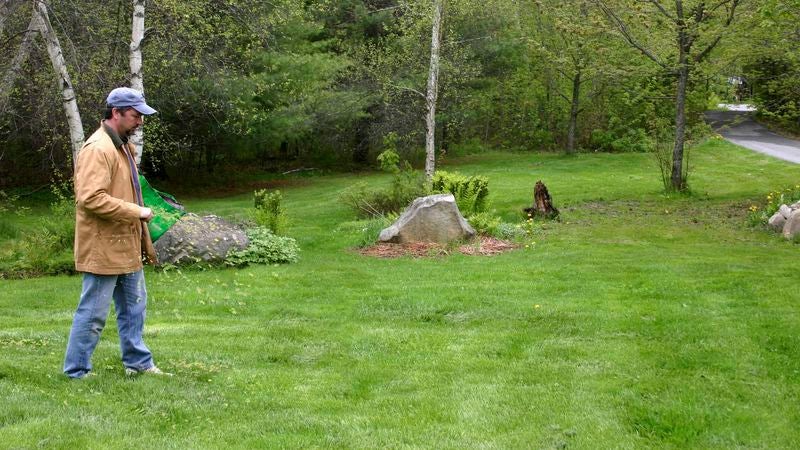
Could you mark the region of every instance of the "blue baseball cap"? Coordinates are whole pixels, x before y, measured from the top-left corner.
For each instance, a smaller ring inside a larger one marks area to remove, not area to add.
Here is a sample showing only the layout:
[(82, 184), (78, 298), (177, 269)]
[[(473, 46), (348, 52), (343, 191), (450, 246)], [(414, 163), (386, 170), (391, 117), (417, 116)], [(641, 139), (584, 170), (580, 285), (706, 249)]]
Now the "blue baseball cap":
[(143, 94), (137, 90), (126, 87), (121, 87), (111, 91), (108, 96), (106, 102), (109, 107), (132, 107), (141, 114), (148, 115), (157, 113), (157, 111), (145, 103), (145, 100)]

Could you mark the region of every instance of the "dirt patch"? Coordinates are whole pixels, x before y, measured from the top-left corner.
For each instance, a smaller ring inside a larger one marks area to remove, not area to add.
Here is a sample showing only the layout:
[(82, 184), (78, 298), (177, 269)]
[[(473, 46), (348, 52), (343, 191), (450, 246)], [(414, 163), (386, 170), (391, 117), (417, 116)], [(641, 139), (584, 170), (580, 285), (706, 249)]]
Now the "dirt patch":
[(434, 243), (408, 243), (404, 244), (382, 243), (377, 244), (358, 250), (359, 253), (365, 256), (384, 258), (412, 257), (417, 258), (448, 256), (450, 253), (457, 252), (467, 255), (491, 256), (516, 249), (518, 245), (506, 241), (491, 237), (482, 237), (472, 243), (462, 245), (456, 248)]

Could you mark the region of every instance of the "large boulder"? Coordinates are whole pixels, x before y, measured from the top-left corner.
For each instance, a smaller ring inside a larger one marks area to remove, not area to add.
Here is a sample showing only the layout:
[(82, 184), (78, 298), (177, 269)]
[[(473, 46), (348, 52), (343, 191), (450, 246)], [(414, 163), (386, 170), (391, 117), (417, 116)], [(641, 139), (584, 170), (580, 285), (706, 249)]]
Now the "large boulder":
[(231, 224), (216, 216), (212, 215), (201, 217), (195, 214), (188, 213), (172, 226), (154, 243), (160, 264), (175, 264), (201, 262), (213, 263), (223, 261), (230, 250), (236, 251), (245, 249), (249, 244), (249, 240), (243, 229)]
[(403, 243), (414, 242), (421, 242), (448, 243), (456, 240), (473, 237), (476, 231), (469, 225), (460, 212), (452, 194), (438, 194), (415, 199), (394, 224), (380, 232), (379, 238), (381, 242)]
[(790, 216), (786, 222), (783, 228), (783, 236), (787, 239), (792, 239), (799, 235), (800, 235), (800, 209), (795, 209)]

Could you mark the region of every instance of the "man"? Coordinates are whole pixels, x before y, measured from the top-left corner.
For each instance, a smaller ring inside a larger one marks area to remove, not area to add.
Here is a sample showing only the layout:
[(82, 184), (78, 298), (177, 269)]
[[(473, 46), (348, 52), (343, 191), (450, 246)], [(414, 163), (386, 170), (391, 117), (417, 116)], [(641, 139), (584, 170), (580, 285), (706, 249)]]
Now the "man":
[(139, 91), (129, 88), (116, 88), (108, 95), (105, 117), (97, 131), (87, 140), (79, 153), (75, 171), (76, 221), (74, 253), (76, 270), (84, 272), (82, 291), (78, 307), (74, 317), (65, 356), (64, 373), (71, 378), (81, 378), (92, 374), (91, 356), (98, 342), (108, 314), (112, 296), (115, 303), (122, 359), (126, 375), (145, 373), (169, 376), (154, 364), (152, 355), (142, 338), (147, 297), (142, 262), (155, 263), (156, 257), (146, 224), (153, 216), (152, 210), (143, 205), (137, 170), (134, 160), (134, 146), (127, 140), (143, 122), (142, 116), (158, 112), (146, 104), (143, 96)]

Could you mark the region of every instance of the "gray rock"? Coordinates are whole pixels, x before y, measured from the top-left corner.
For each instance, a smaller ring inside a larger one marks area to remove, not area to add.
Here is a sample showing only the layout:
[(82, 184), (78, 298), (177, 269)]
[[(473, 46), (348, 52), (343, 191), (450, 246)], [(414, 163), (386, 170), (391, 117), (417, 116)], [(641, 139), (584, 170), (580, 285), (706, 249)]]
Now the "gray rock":
[(415, 199), (394, 224), (380, 232), (379, 239), (382, 242), (405, 243), (410, 242), (424, 242), (447, 243), (457, 240), (471, 237), (475, 235), (475, 230), (469, 225), (460, 212), (452, 194), (438, 194)]
[(787, 239), (793, 239), (800, 234), (800, 209), (794, 211), (786, 222), (783, 228), (783, 236)]
[(791, 216), (793, 209), (795, 209), (784, 204), (782, 205), (781, 205), (778, 211), (785, 219), (787, 219)]
[(248, 246), (249, 242), (244, 230), (213, 215), (201, 217), (195, 214), (190, 213), (185, 215), (177, 222), (154, 243), (160, 264), (175, 264), (201, 262), (221, 262), (230, 251), (242, 250)]
[(768, 224), (771, 229), (777, 232), (781, 232), (787, 220), (787, 219), (779, 210), (768, 220)]

